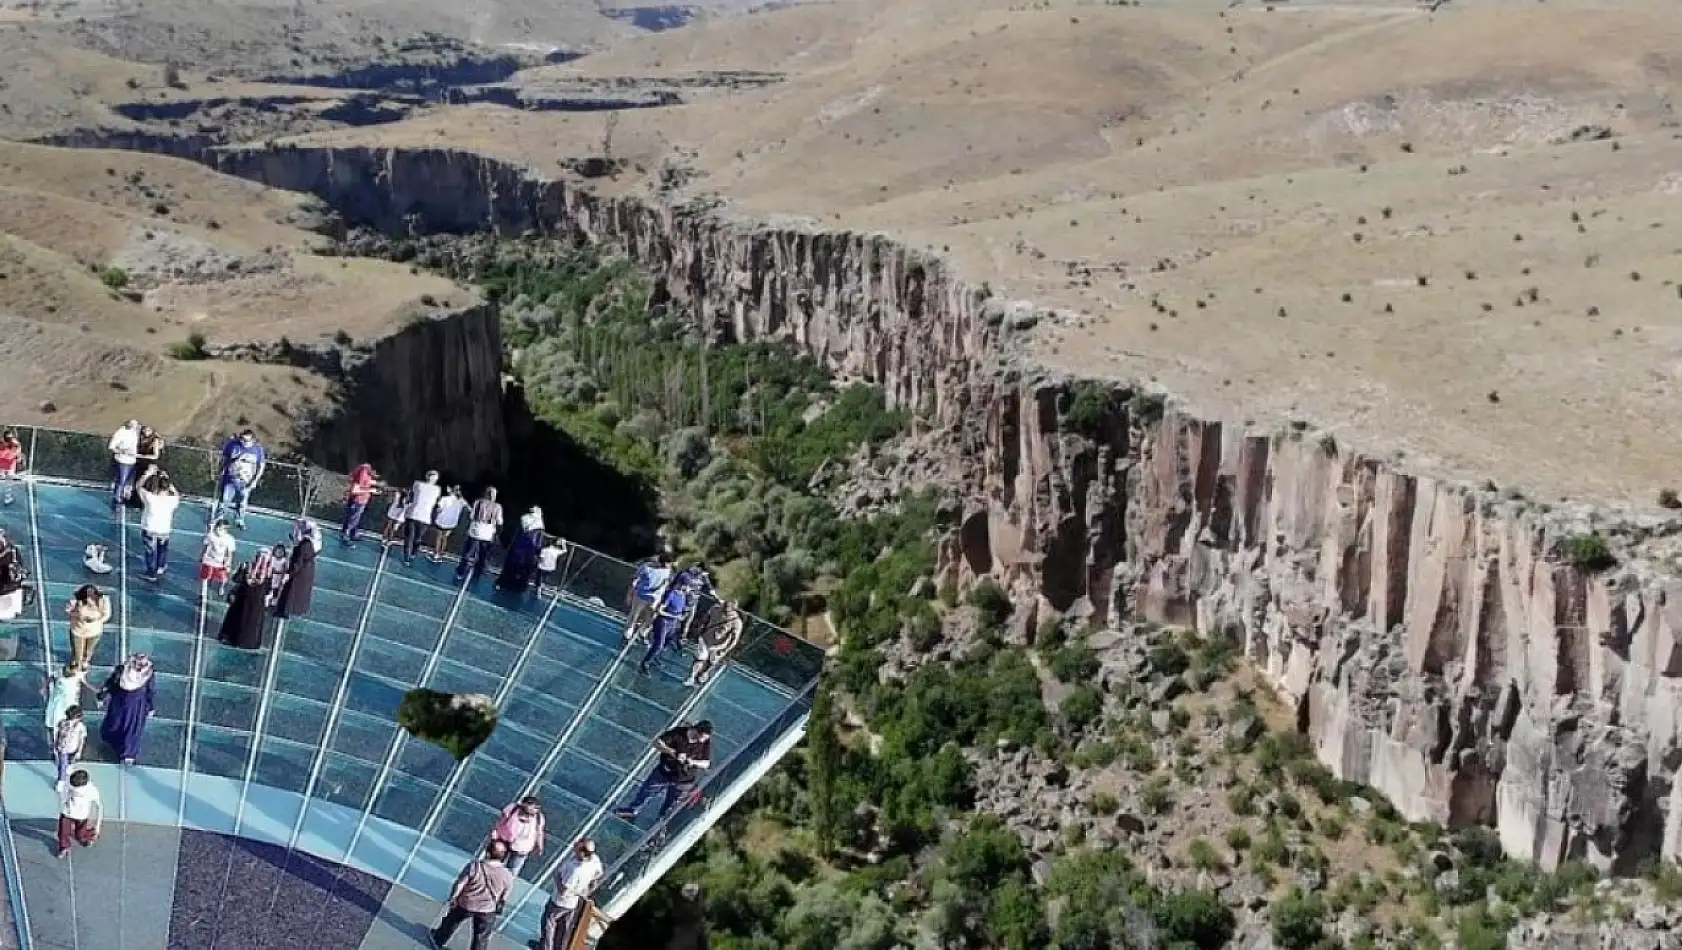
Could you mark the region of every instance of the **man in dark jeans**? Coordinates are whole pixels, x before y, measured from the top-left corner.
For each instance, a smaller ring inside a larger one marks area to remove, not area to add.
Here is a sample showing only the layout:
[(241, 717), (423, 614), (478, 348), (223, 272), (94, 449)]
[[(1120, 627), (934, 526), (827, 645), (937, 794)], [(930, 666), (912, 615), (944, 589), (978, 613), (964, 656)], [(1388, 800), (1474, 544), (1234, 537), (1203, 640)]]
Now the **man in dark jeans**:
[(628, 804), (613, 813), (627, 822), (634, 822), (641, 810), (656, 792), (664, 792), (664, 799), (659, 814), (661, 820), (670, 816), (684, 796), (693, 790), (700, 772), (710, 766), (710, 749), (713, 727), (709, 721), (703, 720), (690, 725), (681, 725), (658, 736), (653, 744), (660, 756), (657, 765)]
[(428, 933), (435, 947), (444, 947), (463, 921), (472, 920), (472, 950), (487, 950), (489, 939), (497, 917), (501, 913), (514, 886), (514, 877), (504, 864), (507, 857), (507, 846), (499, 840), (492, 840), (485, 849), (484, 857), (468, 864), (458, 877), (452, 889), (448, 906), (438, 926)]

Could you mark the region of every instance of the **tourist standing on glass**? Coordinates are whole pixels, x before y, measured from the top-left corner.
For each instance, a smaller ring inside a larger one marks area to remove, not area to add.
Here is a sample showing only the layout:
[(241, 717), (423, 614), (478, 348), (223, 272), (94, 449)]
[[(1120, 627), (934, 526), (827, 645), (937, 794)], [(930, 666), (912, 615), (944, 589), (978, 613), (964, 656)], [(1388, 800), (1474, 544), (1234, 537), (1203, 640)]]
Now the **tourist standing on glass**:
[(693, 597), (691, 589), (673, 581), (664, 588), (652, 623), (649, 628), (647, 651), (637, 667), (638, 674), (646, 674), (652, 665), (657, 663), (663, 650), (679, 638)]
[(406, 522), (409, 493), (405, 490), (393, 490), (382, 533), (382, 545), (388, 545), (401, 540), (403, 528)]
[(0, 528), (0, 621), (10, 621), (21, 615), (25, 605), (28, 574), (22, 563), (22, 553), (8, 538), (3, 528)]
[(90, 846), (99, 838), (103, 817), (102, 800), (87, 771), (78, 769), (64, 782), (60, 782), (60, 805), (55, 856), (61, 858), (67, 854), (72, 841), (84, 847)]
[(539, 798), (529, 795), (503, 808), (487, 842), (500, 841), (507, 847), (508, 855), (505, 863), (511, 874), (517, 874), (529, 856), (541, 855), (546, 832), (546, 821)]
[(361, 523), (371, 499), (379, 492), (377, 474), (371, 465), (364, 463), (355, 467), (350, 474), (345, 499), (345, 508), (340, 537), (341, 543), (348, 547), (354, 546), (358, 539)]
[(575, 930), (582, 924), (585, 900), (591, 896), (603, 877), (604, 869), (592, 839), (587, 837), (579, 839), (557, 869), (553, 878), (553, 889), (542, 915), (540, 933), (536, 946), (537, 950), (565, 950)]
[(14, 485), (22, 468), (25, 458), (22, 444), (14, 430), (7, 429), (0, 433), (0, 502), (9, 505), (14, 503)]
[(65, 606), (65, 612), (69, 619), (69, 631), (71, 643), (71, 663), (84, 671), (88, 670), (105, 628), (112, 616), (111, 600), (92, 584), (79, 587)]
[(237, 544), (224, 519), (216, 519), (205, 537), (202, 549), (199, 579), (206, 587), (206, 593), (212, 583), (217, 585), (218, 596), (226, 596), (230, 572), (236, 558)]
[(404, 540), (404, 564), (411, 564), (421, 547), (426, 534), (431, 527), (442, 492), (442, 486), (438, 485), (439, 473), (435, 470), (426, 472), (424, 478), (413, 483), (409, 491)]
[(475, 502), (469, 514), (467, 536), (455, 576), (457, 581), (466, 580), (470, 573), (475, 580), (482, 576), (488, 564), (491, 546), (504, 521), (502, 506), (497, 501), (497, 489), (486, 488), (481, 498)]
[(137, 458), (140, 427), (138, 420), (131, 420), (115, 431), (107, 446), (113, 461), (113, 472), (110, 503), (113, 512), (123, 504), (130, 489)]
[(296, 524), (292, 535), (294, 542), (284, 581), (275, 606), (275, 615), (282, 619), (302, 617), (310, 607), (316, 571), (316, 561), (323, 538), (319, 527), (313, 520), (303, 519)]
[(81, 707), (75, 704), (65, 711), (65, 716), (55, 731), (52, 744), (56, 768), (56, 785), (62, 789), (70, 770), (70, 766), (81, 758), (87, 738), (87, 731)]
[(141, 529), (145, 550), (145, 579), (158, 583), (167, 570), (169, 543), (173, 525), (173, 517), (182, 497), (166, 474), (153, 466), (135, 489), (143, 502)]
[(653, 746), (659, 754), (659, 761), (628, 804), (613, 811), (616, 816), (627, 822), (634, 822), (644, 806), (656, 793), (663, 793), (664, 799), (659, 812), (659, 819), (663, 820), (671, 815), (682, 800), (694, 789), (700, 772), (710, 767), (710, 745), (714, 729), (710, 721), (702, 720), (690, 725), (681, 725), (662, 734), (654, 740)]
[(238, 569), (231, 581), (231, 595), (228, 609), (222, 620), (218, 636), (220, 642), (239, 649), (257, 650), (262, 648), (267, 611), (267, 603), (277, 565), (276, 557), (269, 549), (262, 549), (252, 562)]
[(513, 875), (503, 863), (507, 855), (507, 848), (499, 841), (492, 841), (486, 849), (485, 856), (468, 864), (457, 878), (451, 890), (448, 905), (440, 922), (429, 934), (434, 946), (443, 947), (464, 921), (472, 919), (472, 950), (487, 950), (492, 929), (514, 887)]
[(145, 727), (155, 708), (155, 681), (153, 665), (146, 653), (135, 653), (113, 671), (98, 696), (106, 709), (101, 726), (101, 737), (118, 755), (123, 764), (132, 765), (138, 757)]
[(543, 548), (539, 551), (537, 559), (537, 588), (540, 594), (544, 593), (555, 577), (559, 569), (561, 559), (566, 556), (568, 545), (566, 541), (558, 537), (551, 537)]
[(497, 584), (497, 588), (511, 592), (523, 592), (529, 586), (537, 566), (537, 559), (542, 547), (545, 527), (541, 509), (534, 505), (521, 519), (519, 532), (510, 548)]
[(628, 619), (623, 638), (628, 640), (644, 634), (644, 628), (654, 615), (656, 606), (673, 574), (670, 561), (664, 554), (640, 563), (627, 593), (626, 599)]
[(683, 685), (692, 687), (704, 684), (716, 668), (723, 666), (726, 658), (740, 643), (744, 628), (744, 618), (738, 604), (732, 600), (718, 604), (710, 612), (701, 626), (698, 638), (697, 657), (689, 677)]
[(78, 666), (72, 663), (64, 666), (60, 676), (53, 678), (47, 689), (45, 721), (49, 739), (55, 736), (60, 723), (64, 721), (68, 709), (80, 706), (86, 673)]
[(431, 560), (435, 563), (441, 563), (449, 548), (450, 540), (467, 506), (459, 486), (451, 486), (438, 503), (433, 523), (432, 550)]
[(241, 528), (245, 528), (245, 512), (251, 494), (258, 486), (266, 470), (266, 451), (252, 430), (248, 429), (229, 439), (222, 448), (216, 492), (211, 511), (211, 520), (216, 520), (224, 506), (233, 506), (235, 523)]
[(151, 471), (161, 471), (160, 462), (164, 444), (162, 437), (149, 426), (141, 425), (136, 445), (136, 463), (133, 468), (130, 485), (125, 489), (125, 504), (130, 508), (140, 511), (143, 507), (143, 502), (136, 490)]

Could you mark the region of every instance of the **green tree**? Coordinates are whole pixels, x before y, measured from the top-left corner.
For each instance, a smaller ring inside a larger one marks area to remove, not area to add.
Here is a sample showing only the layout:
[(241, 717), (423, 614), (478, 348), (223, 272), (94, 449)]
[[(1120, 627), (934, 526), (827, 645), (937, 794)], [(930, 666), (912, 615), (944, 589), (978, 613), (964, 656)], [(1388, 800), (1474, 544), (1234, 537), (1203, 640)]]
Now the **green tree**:
[(805, 754), (808, 791), (812, 812), (811, 820), (814, 837), (821, 852), (826, 855), (833, 853), (838, 843), (841, 821), (837, 806), (836, 776), (843, 764), (844, 751), (837, 736), (832, 691), (825, 683), (818, 690), (808, 722)]

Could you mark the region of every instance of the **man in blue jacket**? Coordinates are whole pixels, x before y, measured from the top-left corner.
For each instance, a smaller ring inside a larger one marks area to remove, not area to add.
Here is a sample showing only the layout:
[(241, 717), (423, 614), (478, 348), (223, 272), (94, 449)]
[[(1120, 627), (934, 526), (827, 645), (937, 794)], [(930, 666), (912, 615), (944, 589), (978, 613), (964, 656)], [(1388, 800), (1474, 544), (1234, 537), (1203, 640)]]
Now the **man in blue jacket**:
[(212, 523), (218, 518), (223, 507), (230, 506), (234, 508), (236, 524), (241, 528), (245, 527), (245, 510), (251, 493), (258, 485), (266, 469), (266, 452), (252, 430), (247, 429), (227, 441), (222, 448), (216, 494), (210, 516)]

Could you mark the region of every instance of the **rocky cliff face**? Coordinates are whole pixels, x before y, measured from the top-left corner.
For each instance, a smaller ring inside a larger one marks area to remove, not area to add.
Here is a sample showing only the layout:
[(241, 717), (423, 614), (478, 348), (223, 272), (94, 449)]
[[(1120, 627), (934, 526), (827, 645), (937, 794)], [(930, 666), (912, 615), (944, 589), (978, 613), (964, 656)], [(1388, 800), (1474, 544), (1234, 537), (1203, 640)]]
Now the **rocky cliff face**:
[(274, 354), (274, 360), (304, 361), (342, 380), (342, 402), (338, 412), (316, 425), (302, 451), (317, 464), (342, 473), (365, 460), (390, 478), (402, 479), (431, 467), (446, 469), (452, 477), (471, 479), (505, 471), (508, 462), (501, 368), (500, 322), (494, 306), (480, 305), (457, 312), (416, 319), (402, 330), (355, 351), (306, 352), (295, 346), (289, 354)]
[[(789, 339), (845, 374), (881, 383), (892, 401), (951, 434), (948, 467), (965, 500), (960, 530), (944, 546), (944, 569), (956, 579), (998, 575), (1042, 610), (1130, 614), (1232, 638), (1289, 700), (1324, 762), (1343, 778), (1375, 786), (1412, 820), (1495, 824), (1508, 851), (1550, 866), (1575, 856), (1621, 872), (1653, 854), (1682, 855), (1682, 610), (1682, 518), (1576, 508), (1555, 510), (1482, 489), (1421, 478), (1298, 432), (1260, 433), (1185, 415), (1121, 384), (1074, 383), (1012, 364), (1010, 337), (1039, 318), (963, 283), (938, 262), (877, 236), (774, 230), (582, 191), (482, 157), (448, 151), (220, 150), (209, 159), (222, 171), (321, 196), (352, 221), (395, 233), (480, 230), (557, 233), (623, 247), (718, 334)], [(1617, 566), (1591, 571), (1564, 553), (1571, 539), (1594, 531), (1608, 542)], [(413, 381), (388, 390), (421, 401), (426, 371), (403, 369)], [(413, 412), (401, 397), (389, 409)]]

